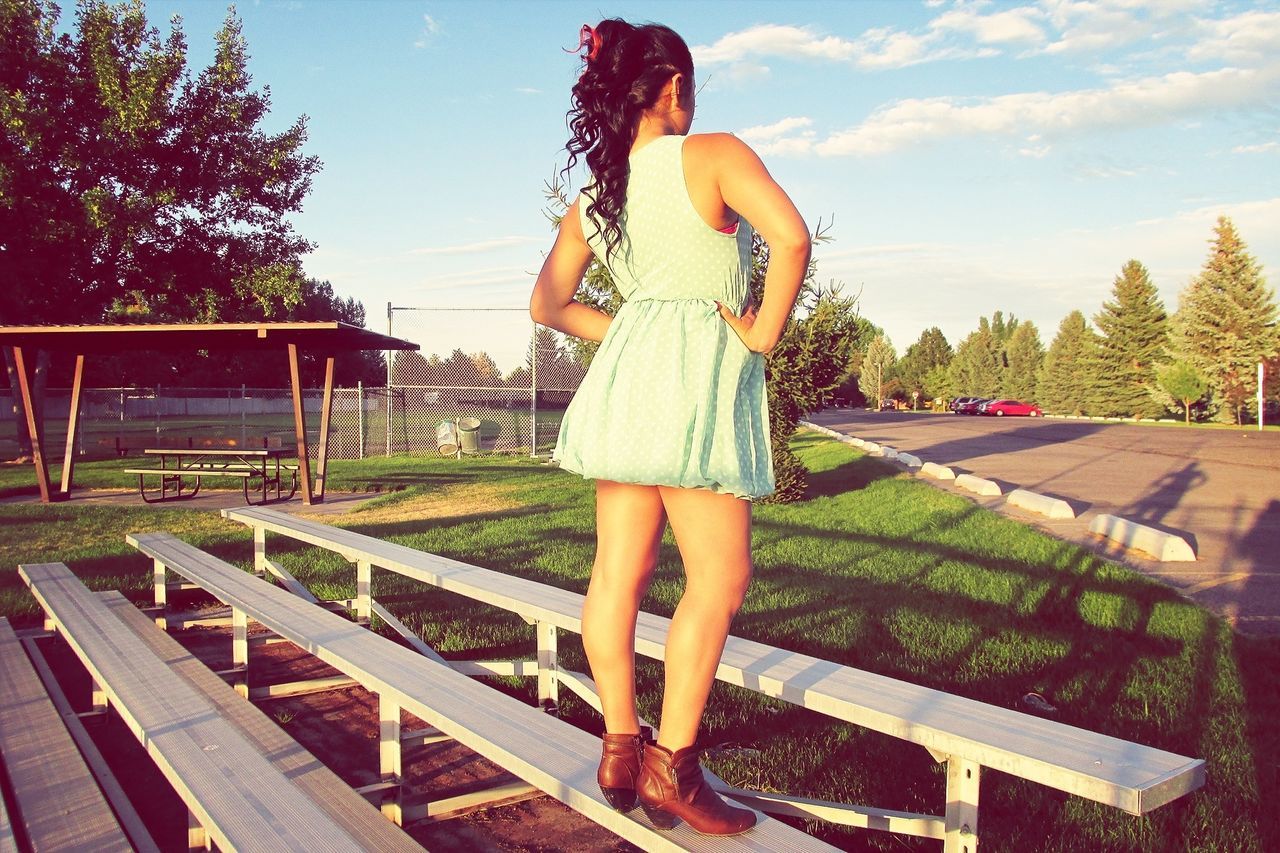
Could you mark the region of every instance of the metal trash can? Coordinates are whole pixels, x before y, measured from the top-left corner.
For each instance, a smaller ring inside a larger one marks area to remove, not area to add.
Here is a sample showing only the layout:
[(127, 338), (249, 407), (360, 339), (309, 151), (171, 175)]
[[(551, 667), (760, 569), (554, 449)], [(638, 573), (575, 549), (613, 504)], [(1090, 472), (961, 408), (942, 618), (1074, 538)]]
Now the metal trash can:
[(474, 454), (480, 452), (480, 430), (481, 422), (478, 418), (470, 417), (464, 417), (457, 420), (458, 432), (458, 441), (462, 453)]
[(441, 454), (445, 456), (456, 455), (458, 451), (458, 433), (456, 423), (446, 420), (439, 423), (436, 429), (437, 447)]

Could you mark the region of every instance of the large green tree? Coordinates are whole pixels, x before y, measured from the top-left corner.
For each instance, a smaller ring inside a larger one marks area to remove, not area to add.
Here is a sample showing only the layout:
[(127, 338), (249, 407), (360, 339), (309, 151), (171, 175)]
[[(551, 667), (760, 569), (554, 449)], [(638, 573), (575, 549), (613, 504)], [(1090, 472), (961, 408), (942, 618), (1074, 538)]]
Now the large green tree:
[(1163, 413), (1163, 406), (1153, 393), (1157, 385), (1157, 369), (1164, 359), (1168, 341), (1166, 312), (1146, 269), (1138, 260), (1129, 260), (1113, 282), (1113, 296), (1093, 318), (1100, 334), (1096, 356), (1097, 364), (1090, 408), (1096, 415), (1111, 416), (1153, 417)]
[(260, 129), (270, 107), (267, 91), (253, 91), (246, 67), (248, 56), (239, 21), (232, 11), (217, 36), (213, 63), (196, 75), (187, 70), (187, 45), (177, 19), (165, 39), (148, 23), (141, 0), (119, 5), (83, 0), (77, 8), (75, 33), (57, 34), (58, 8), (51, 0), (0, 0), (0, 126), (0, 322), (98, 322), (115, 315), (171, 320), (229, 320), (270, 318), (301, 299), (304, 280), (298, 259), (313, 246), (294, 231), (288, 215), (298, 212), (320, 162), (303, 154), (305, 117), (278, 135)]
[(943, 332), (936, 326), (923, 331), (917, 342), (909, 345), (903, 356), (898, 362), (896, 372), (903, 388), (912, 400), (926, 400), (947, 395), (945, 367), (952, 361), (953, 351)]
[(1017, 325), (1007, 342), (1005, 349), (1005, 367), (1001, 384), (1001, 393), (1006, 396), (1029, 402), (1035, 399), (1040, 371), (1044, 360), (1045, 353), (1035, 323), (1024, 321)]
[(1231, 220), (1224, 216), (1218, 219), (1210, 253), (1200, 273), (1180, 295), (1179, 307), (1172, 324), (1172, 349), (1179, 358), (1185, 360), (1208, 380), (1213, 409), (1218, 420), (1241, 422), (1243, 410), (1252, 406), (1257, 389), (1257, 364), (1275, 356), (1280, 348), (1276, 323), (1277, 310), (1274, 291), (1267, 287), (1259, 266), (1238, 234)]
[[(959, 343), (949, 366), (950, 384), (955, 394), (989, 397), (1000, 394), (1003, 375), (1003, 347), (993, 330), (993, 324), (985, 317), (980, 317), (978, 328)], [(1001, 312), (996, 312), (996, 320), (1000, 323), (1001, 335), (1006, 333)]]
[(1097, 337), (1088, 324), (1082, 312), (1074, 310), (1063, 319), (1046, 355), (1040, 377), (1037, 395), (1040, 404), (1046, 412), (1081, 415), (1087, 412), (1095, 380)]
[(886, 395), (886, 385), (893, 378), (894, 368), (897, 361), (895, 349), (886, 337), (882, 334), (876, 336), (869, 346), (862, 360), (858, 383), (863, 395), (879, 409)]

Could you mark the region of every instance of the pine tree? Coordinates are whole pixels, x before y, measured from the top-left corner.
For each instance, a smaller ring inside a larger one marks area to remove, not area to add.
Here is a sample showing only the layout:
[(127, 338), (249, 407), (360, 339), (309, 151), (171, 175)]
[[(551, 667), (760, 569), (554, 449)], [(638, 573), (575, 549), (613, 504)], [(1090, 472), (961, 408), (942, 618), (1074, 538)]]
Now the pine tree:
[[(979, 328), (964, 339), (957, 347), (949, 368), (952, 389), (960, 394), (990, 397), (999, 393), (1003, 370), (1003, 357), (1002, 348), (993, 331), (993, 323), (983, 316), (979, 322)], [(1003, 334), (1006, 328), (998, 311), (995, 319)]]
[(1084, 414), (1088, 409), (1088, 401), (1092, 393), (1094, 380), (1092, 368), (1096, 360), (1097, 338), (1080, 311), (1072, 311), (1062, 322), (1045, 358), (1037, 393), (1040, 404), (1045, 411), (1066, 414)]
[(896, 374), (902, 386), (912, 398), (925, 400), (945, 394), (946, 375), (944, 370), (953, 357), (952, 348), (939, 328), (933, 327), (924, 331), (917, 342), (909, 346), (896, 368)]
[(1156, 371), (1164, 355), (1168, 340), (1166, 313), (1145, 267), (1136, 260), (1129, 260), (1113, 283), (1113, 300), (1104, 303), (1102, 311), (1093, 318), (1101, 334), (1097, 354), (1094, 391), (1091, 409), (1102, 416), (1153, 417), (1162, 413), (1163, 407), (1152, 392), (1157, 387)]
[(1278, 333), (1275, 326), (1277, 311), (1274, 292), (1267, 287), (1260, 268), (1228, 217), (1219, 217), (1215, 230), (1216, 239), (1200, 275), (1180, 294), (1179, 307), (1173, 323), (1172, 346), (1176, 353), (1208, 379), (1212, 404), (1218, 420), (1240, 423), (1243, 409), (1251, 405), (1256, 389), (1256, 364), (1277, 355)]
[(1005, 354), (1006, 366), (1002, 381), (1001, 394), (1028, 402), (1034, 401), (1037, 389), (1038, 378), (1044, 359), (1045, 353), (1036, 327), (1032, 322), (1024, 321), (1017, 325), (1008, 341)]

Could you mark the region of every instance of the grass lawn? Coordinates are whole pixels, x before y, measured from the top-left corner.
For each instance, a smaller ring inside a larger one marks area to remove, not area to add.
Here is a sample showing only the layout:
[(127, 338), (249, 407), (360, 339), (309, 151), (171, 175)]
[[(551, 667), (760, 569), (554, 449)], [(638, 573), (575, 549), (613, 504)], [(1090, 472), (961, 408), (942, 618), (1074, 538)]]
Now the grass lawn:
[[(796, 504), (755, 509), (756, 576), (734, 634), (1015, 709), (1032, 690), (1058, 708), (1055, 720), (1208, 760), (1207, 787), (1140, 819), (990, 770), (983, 778), (981, 839), (984, 850), (1271, 850), (1280, 842), (1275, 806), (1280, 738), (1280, 641), (1239, 637), (1214, 616), (1143, 576), (927, 485), (840, 443), (806, 432), (794, 446), (811, 471), (809, 498)], [(579, 478), (523, 458), (486, 457), (457, 460), (420, 455), (334, 463), (330, 490), (384, 491), (358, 512), (324, 520), (493, 569), (584, 592), (593, 551), (593, 489)], [(716, 685), (705, 724), (705, 741), (748, 748), (722, 751), (711, 766), (735, 784), (901, 810), (943, 813), (943, 770), (923, 749), (726, 685)], [(149, 562), (123, 545), (125, 532), (167, 529), (247, 567), (252, 556), (248, 532), (207, 513), (161, 507), (8, 504), (0, 508), (0, 613), (23, 625), (37, 622), (37, 609), (11, 567), (22, 561), (64, 560), (94, 588), (117, 588), (141, 602), (148, 596)], [(517, 617), (384, 573), (376, 574), (375, 594), (448, 658), (508, 658), (532, 652), (532, 629)], [(269, 551), (321, 596), (354, 596), (354, 570), (338, 557), (272, 537)], [(645, 609), (669, 617), (681, 590), (678, 554), (669, 536)], [(821, 836), (848, 849), (937, 849), (937, 843), (817, 826)], [(646, 661), (640, 667), (642, 714), (657, 718), (661, 671)], [(121, 480), (114, 462), (77, 467), (77, 481)], [(596, 731), (600, 720), (580, 702), (566, 699), (564, 715)], [(561, 637), (562, 663), (585, 669), (576, 636)], [(13, 470), (0, 471), (0, 494), (21, 487)], [(527, 693), (531, 687), (507, 681), (503, 689)]]

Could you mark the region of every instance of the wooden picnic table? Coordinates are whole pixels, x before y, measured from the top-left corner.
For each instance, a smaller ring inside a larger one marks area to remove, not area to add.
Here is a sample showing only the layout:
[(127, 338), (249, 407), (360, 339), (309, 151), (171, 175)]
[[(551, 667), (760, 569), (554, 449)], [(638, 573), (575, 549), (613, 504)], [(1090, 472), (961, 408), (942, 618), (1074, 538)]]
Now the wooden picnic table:
[[(297, 466), (282, 464), (281, 459), (292, 452), (281, 448), (248, 449), (170, 448), (145, 448), (143, 454), (159, 458), (159, 467), (131, 468), (125, 472), (138, 474), (140, 496), (148, 503), (194, 498), (199, 493), (202, 477), (232, 477), (242, 480), (246, 504), (260, 504), (292, 498), (297, 489)], [(147, 476), (159, 476), (160, 484), (158, 495), (154, 489), (149, 497), (146, 487)], [(291, 486), (287, 495), (282, 490), (282, 474), (290, 474)], [(261, 491), (261, 498), (255, 501), (250, 494), (251, 482), (255, 493)]]

